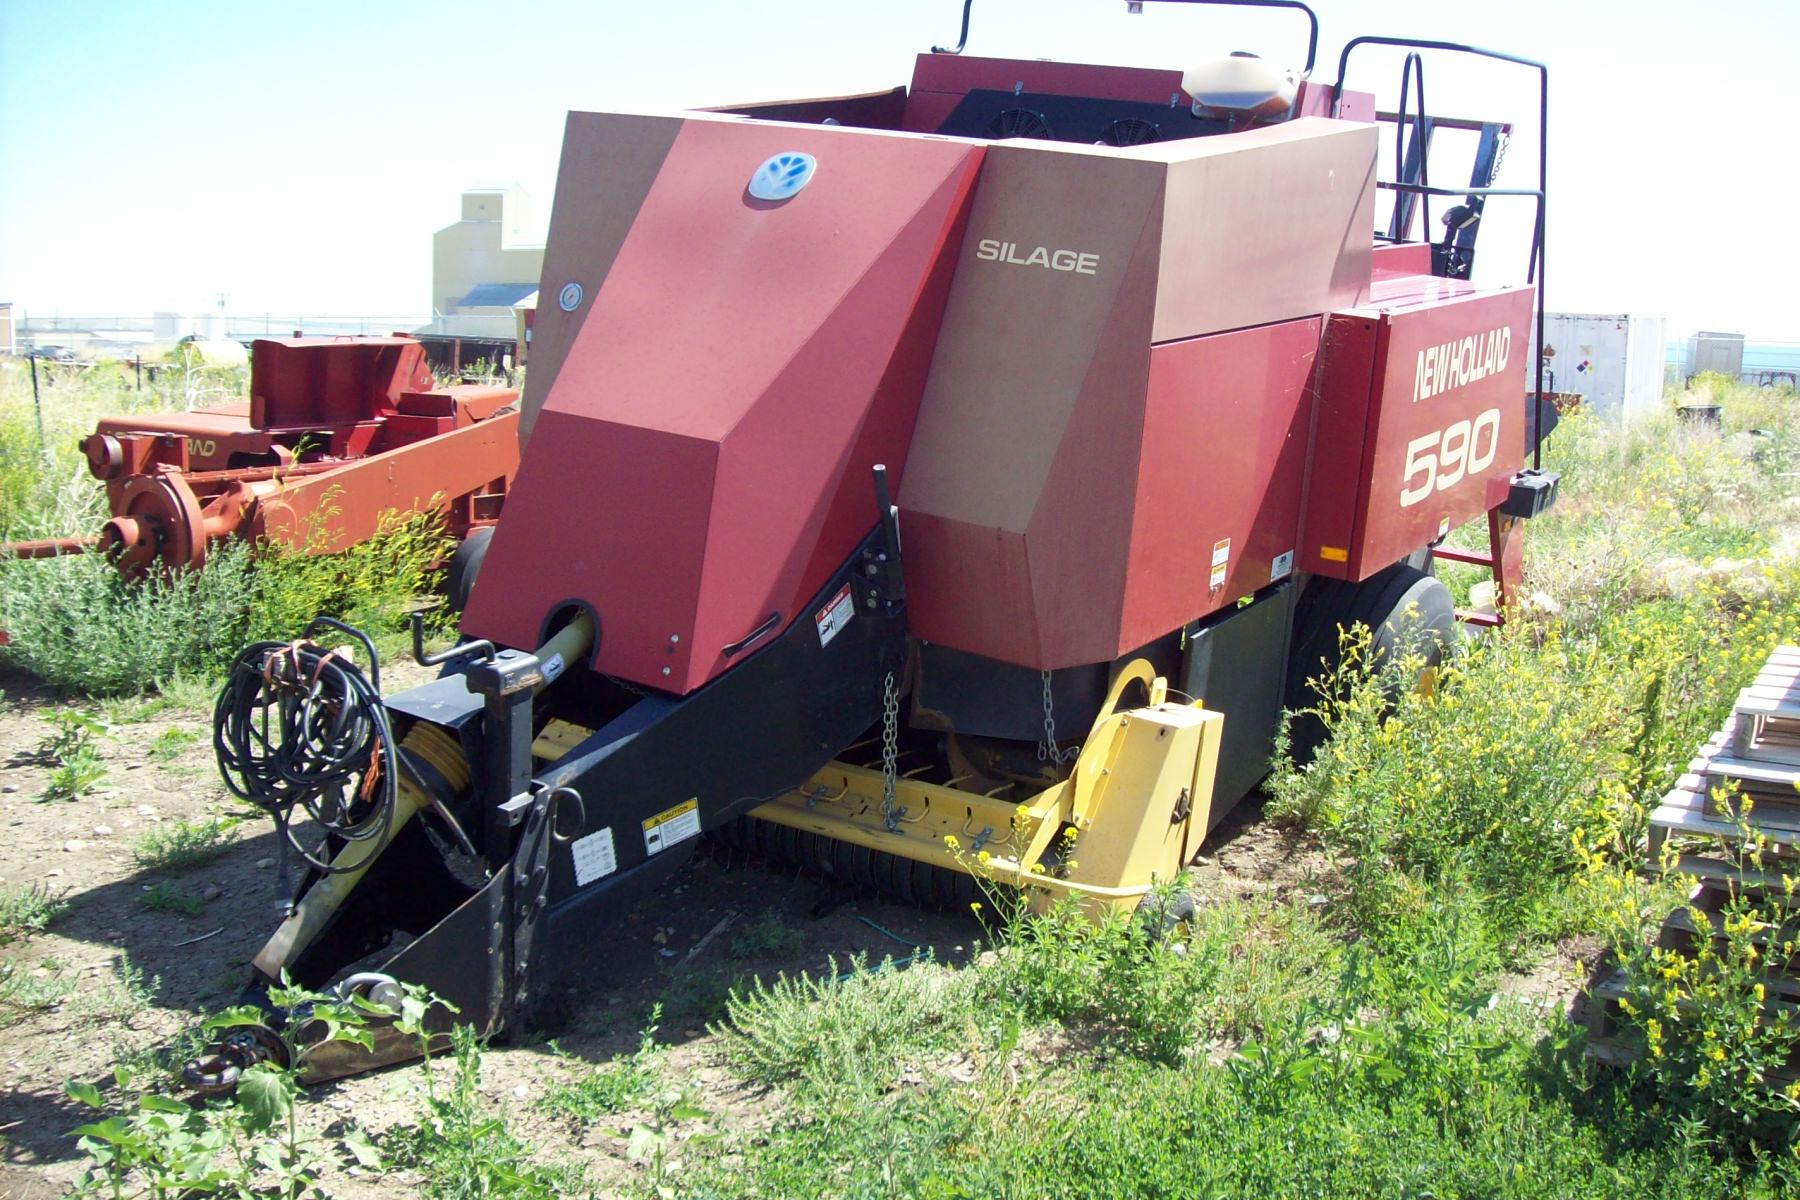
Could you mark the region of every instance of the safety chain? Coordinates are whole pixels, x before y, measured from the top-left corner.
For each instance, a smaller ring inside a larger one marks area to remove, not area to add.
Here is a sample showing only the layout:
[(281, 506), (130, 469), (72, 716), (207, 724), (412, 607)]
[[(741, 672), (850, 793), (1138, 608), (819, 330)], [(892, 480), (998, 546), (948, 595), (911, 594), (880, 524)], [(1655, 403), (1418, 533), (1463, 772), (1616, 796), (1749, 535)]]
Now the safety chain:
[(884, 685), (882, 731), (883, 815), (885, 828), (890, 832), (898, 831), (898, 813), (895, 804), (897, 747), (897, 698), (894, 675), (891, 671), (886, 676)]
[(1060, 750), (1057, 745), (1053, 706), (1051, 670), (1042, 670), (1043, 737), (1038, 746), (1038, 760), (1060, 765), (1074, 758), (1079, 752), (1078, 746)]
[(1496, 138), (1497, 142), (1495, 162), (1490, 175), (1490, 183), (1497, 183), (1511, 139), (1510, 135), (1505, 133), (1499, 133)]

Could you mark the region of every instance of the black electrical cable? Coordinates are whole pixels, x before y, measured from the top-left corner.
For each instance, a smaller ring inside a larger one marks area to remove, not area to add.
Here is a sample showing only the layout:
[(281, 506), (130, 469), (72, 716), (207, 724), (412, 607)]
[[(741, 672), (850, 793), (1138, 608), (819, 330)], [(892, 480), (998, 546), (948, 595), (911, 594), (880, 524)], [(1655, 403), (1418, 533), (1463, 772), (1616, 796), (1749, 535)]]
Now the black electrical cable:
[[(393, 827), (400, 765), (390, 722), (379, 692), (347, 657), (306, 640), (292, 643), (262, 642), (247, 647), (235, 660), (214, 709), (214, 747), (223, 780), (232, 793), (271, 814), (282, 837), (312, 868), (329, 875), (364, 869), (385, 846)], [(308, 818), (324, 832), (316, 850), (303, 845), (294, 825)], [(367, 844), (367, 850), (348, 863), (325, 853), (334, 841), (339, 844)]]

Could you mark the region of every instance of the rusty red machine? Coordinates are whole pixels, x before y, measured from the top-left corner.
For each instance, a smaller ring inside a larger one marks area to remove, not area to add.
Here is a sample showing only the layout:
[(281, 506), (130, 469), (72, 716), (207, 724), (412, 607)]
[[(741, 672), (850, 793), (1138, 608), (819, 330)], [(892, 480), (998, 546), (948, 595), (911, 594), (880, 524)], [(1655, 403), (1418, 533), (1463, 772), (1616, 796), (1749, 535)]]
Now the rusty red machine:
[(130, 579), (157, 569), (199, 568), (212, 541), (235, 536), (294, 546), (315, 553), (333, 553), (373, 536), (388, 513), (442, 511), (448, 532), (458, 540), (496, 520), (517, 464), (517, 390), (483, 385), (437, 386), (418, 340), (399, 334), (389, 337), (258, 339), (252, 344), (250, 399), (181, 413), (154, 413), (105, 418), (81, 445), (93, 476), (105, 483), (111, 516), (98, 536), (11, 543), (0, 553), (29, 559), (99, 549)]
[[(437, 681), (387, 698), (322, 642), (249, 648), (219, 702), (218, 743), (226, 781), (270, 810), (311, 865), (286, 918), (254, 961), (257, 987), (282, 977), (387, 1002), (410, 984), (435, 990), (490, 1033), (530, 1010), (562, 971), (605, 972), (612, 920), (675, 872), (708, 833), (853, 884), (924, 903), (966, 903), (979, 876), (1097, 909), (1141, 906), (1267, 772), (1282, 713), (1336, 654), (1339, 625), (1363, 620), (1381, 645), (1440, 653), (1454, 614), (1429, 565), (1451, 529), (1485, 521), (1488, 549), (1459, 555), (1494, 569), (1504, 599), (1517, 582), (1520, 523), (1554, 498), (1555, 476), (1525, 467), (1539, 439), (1524, 361), (1543, 257), (1543, 187), (1491, 184), (1510, 125), (1382, 112), (1345, 77), (1360, 46), (1397, 46), (1422, 89), (1423, 55), (1540, 65), (1462, 45), (1386, 37), (1351, 41), (1330, 84), (1312, 78), (1318, 24), (1304, 4), (1275, 2), (1311, 23), (1303, 68), (1243, 56), (1143, 69), (962, 56), (959, 46), (918, 56), (910, 86), (864, 95), (663, 116), (574, 112), (568, 119), (520, 429), (522, 463), (450, 650)], [(322, 1043), (272, 1025), (218, 1049), (199, 1077), (215, 1083), (260, 1054), (298, 1054), (314, 1079), (411, 1055), (406, 1038), (378, 1031), (373, 1050)], [(1519, 283), (1477, 287), (1468, 280), (1483, 208), (1496, 196), (1522, 200), (1536, 225)], [(1426, 168), (1433, 129), (1480, 139), (1469, 185), (1432, 186)], [(1411, 236), (1434, 197), (1451, 207), (1441, 236)], [(1391, 177), (1382, 174), (1387, 129), (1399, 139)]]

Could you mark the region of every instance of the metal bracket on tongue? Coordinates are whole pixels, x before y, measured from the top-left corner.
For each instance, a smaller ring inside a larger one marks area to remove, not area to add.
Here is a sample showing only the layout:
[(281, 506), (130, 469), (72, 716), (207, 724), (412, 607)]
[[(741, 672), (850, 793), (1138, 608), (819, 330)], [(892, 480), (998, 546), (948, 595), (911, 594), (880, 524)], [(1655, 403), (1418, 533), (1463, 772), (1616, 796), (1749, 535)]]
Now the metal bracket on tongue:
[(906, 598), (901, 559), (901, 539), (898, 507), (893, 503), (885, 465), (876, 463), (872, 470), (876, 499), (882, 527), (882, 543), (864, 548), (855, 578), (860, 610), (891, 616), (904, 607)]

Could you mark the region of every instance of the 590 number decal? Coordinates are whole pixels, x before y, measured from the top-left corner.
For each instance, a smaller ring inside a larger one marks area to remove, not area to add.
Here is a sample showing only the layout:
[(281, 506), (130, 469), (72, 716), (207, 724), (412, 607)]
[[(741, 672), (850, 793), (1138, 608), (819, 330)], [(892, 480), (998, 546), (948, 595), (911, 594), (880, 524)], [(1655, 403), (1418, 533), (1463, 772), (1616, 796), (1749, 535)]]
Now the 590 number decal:
[(1402, 508), (1418, 504), (1437, 492), (1449, 489), (1469, 475), (1481, 472), (1492, 464), (1497, 450), (1500, 421), (1499, 408), (1491, 408), (1473, 418), (1458, 421), (1440, 431), (1425, 434), (1408, 443), (1403, 488), (1398, 501)]

